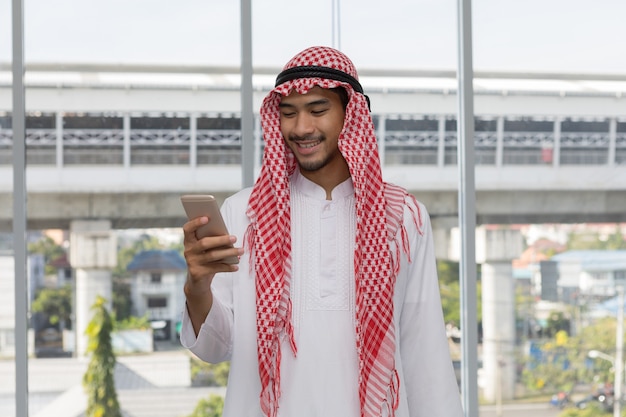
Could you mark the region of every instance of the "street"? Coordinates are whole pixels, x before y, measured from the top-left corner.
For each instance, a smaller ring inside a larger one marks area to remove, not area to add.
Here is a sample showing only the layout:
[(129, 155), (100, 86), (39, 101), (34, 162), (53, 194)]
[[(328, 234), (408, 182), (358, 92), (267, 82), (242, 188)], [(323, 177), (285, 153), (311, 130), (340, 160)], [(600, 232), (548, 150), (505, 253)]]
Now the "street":
[(479, 409), (479, 417), (530, 417), (528, 416), (536, 417), (557, 417), (562, 411), (546, 402), (545, 404), (504, 404), (501, 408), (491, 405), (481, 406)]
[[(223, 395), (223, 389), (190, 386), (189, 354), (185, 351), (179, 349), (170, 351), (158, 351), (148, 355), (132, 355), (118, 358), (115, 380), (120, 403), (126, 416), (139, 417), (178, 417), (190, 414), (201, 398), (208, 398), (211, 393)], [(29, 392), (30, 414), (35, 417), (74, 417), (80, 415), (85, 406), (85, 399), (81, 381), (87, 363), (86, 359), (66, 358), (34, 359), (29, 361)], [(467, 417), (557, 417), (561, 411), (546, 403), (522, 403), (504, 404), (501, 408), (494, 405), (484, 405), (479, 408), (479, 415)], [(15, 417), (15, 371), (13, 361), (0, 361), (0, 417)]]

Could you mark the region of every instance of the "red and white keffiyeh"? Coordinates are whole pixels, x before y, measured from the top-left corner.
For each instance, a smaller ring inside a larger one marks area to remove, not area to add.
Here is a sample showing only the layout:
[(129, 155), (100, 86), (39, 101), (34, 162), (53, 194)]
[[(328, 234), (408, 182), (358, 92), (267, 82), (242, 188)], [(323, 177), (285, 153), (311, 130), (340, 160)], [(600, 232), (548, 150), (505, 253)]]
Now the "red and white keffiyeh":
[[(359, 360), (359, 393), (362, 417), (380, 417), (386, 408), (391, 417), (398, 405), (399, 381), (394, 359), (396, 350), (393, 301), (394, 287), (398, 271), (400, 250), (408, 254), (406, 234), (401, 222), (407, 193), (404, 189), (383, 182), (374, 128), (366, 97), (359, 91), (358, 76), (353, 64), (343, 53), (328, 47), (313, 47), (303, 51), (287, 63), (277, 81), (277, 85), (264, 100), (260, 111), (265, 145), (262, 170), (252, 192), (247, 213), (251, 221), (246, 240), (249, 245), (256, 277), (257, 305), (257, 336), (259, 371), (262, 389), (260, 395), (261, 408), (268, 417), (277, 416), (280, 391), (281, 335), (285, 334), (295, 355), (297, 351), (292, 324), (290, 292), (291, 274), (291, 229), (289, 178), (296, 168), (295, 157), (284, 141), (280, 128), (279, 104), (282, 96), (287, 96), (292, 90), (304, 95), (314, 86), (325, 88), (343, 87), (348, 92), (349, 100), (346, 110), (344, 125), (338, 141), (340, 151), (348, 163), (355, 191), (357, 225), (354, 262), (356, 285), (356, 347)], [(399, 237), (396, 253), (391, 254), (390, 241)], [(415, 225), (421, 226), (420, 213), (414, 212)], [(281, 82), (281, 75), (295, 71), (285, 82)], [(308, 70), (299, 75), (300, 67)], [(316, 67), (322, 71), (318, 74), (314, 71)]]

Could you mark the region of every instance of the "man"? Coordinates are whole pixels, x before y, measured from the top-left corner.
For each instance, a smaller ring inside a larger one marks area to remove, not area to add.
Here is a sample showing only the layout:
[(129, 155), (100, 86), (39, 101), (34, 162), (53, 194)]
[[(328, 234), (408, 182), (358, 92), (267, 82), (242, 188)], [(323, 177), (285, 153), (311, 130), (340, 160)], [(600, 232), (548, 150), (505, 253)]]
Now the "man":
[[(352, 62), (343, 53), (327, 47), (312, 47), (295, 56), (277, 77), (276, 86), (263, 101), (261, 116), (265, 144), (263, 166), (256, 185), (225, 200), (222, 211), (231, 236), (196, 239), (195, 230), (209, 220), (205, 216), (184, 224), (185, 252), (189, 275), (184, 288), (188, 307), (184, 313), (181, 343), (207, 362), (232, 361), (223, 417), (383, 417), (462, 417), (459, 394), (445, 335), (429, 219), (425, 207), (400, 187), (383, 182), (368, 98), (364, 95)], [(219, 262), (228, 255), (240, 255), (239, 266)], [(224, 248), (239, 239), (244, 247)]]

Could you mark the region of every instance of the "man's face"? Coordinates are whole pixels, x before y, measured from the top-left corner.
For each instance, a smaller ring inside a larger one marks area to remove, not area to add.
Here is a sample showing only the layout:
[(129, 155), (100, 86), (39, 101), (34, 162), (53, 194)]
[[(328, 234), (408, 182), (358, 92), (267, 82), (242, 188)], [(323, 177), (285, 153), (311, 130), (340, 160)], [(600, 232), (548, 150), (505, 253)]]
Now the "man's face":
[(282, 98), (280, 105), (280, 113), (281, 131), (287, 145), (294, 154), (302, 171), (307, 172), (335, 169), (339, 166), (343, 167), (347, 164), (338, 149), (338, 139), (343, 127), (345, 112), (339, 95), (333, 91), (315, 86), (304, 95), (293, 92), (288, 96)]

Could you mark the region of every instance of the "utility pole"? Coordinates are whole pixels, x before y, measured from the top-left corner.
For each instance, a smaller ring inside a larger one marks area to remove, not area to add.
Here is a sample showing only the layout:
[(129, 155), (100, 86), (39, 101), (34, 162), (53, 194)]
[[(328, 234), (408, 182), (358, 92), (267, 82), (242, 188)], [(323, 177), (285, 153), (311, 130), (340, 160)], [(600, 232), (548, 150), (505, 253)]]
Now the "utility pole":
[(614, 417), (621, 417), (621, 407), (622, 391), (623, 371), (624, 367), (623, 358), (623, 345), (624, 323), (624, 288), (621, 286), (617, 286), (618, 299), (617, 322), (616, 345), (615, 370), (614, 395)]

